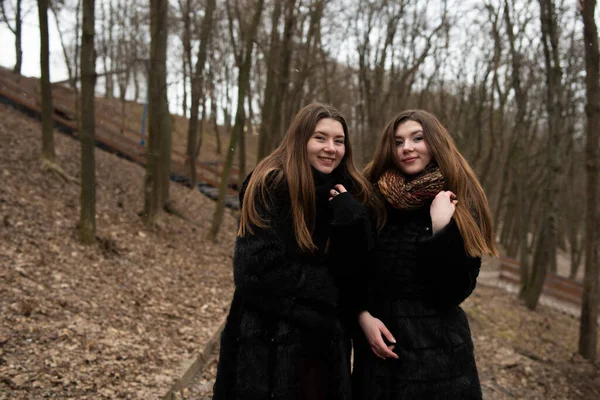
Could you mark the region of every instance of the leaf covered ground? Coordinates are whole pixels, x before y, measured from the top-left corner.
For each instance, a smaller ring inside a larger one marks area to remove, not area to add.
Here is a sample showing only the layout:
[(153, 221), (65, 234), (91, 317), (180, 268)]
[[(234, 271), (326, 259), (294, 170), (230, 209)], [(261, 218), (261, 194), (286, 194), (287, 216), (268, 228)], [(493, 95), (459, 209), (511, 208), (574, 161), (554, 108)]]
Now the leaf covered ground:
[[(472, 296), (462, 305), (469, 317), (475, 348), (475, 353), (485, 400), (519, 399), (530, 400), (561, 400), (570, 399), (595, 400), (600, 398), (600, 363), (590, 363), (577, 354), (578, 320), (555, 310), (542, 306), (535, 312), (528, 311), (515, 297), (502, 289), (480, 284)], [(190, 388), (181, 397), (196, 400), (207, 400), (211, 397), (218, 359), (215, 354), (203, 373)]]
[[(0, 399), (154, 399), (162, 397), (184, 370), (183, 362), (193, 357), (215, 331), (226, 312), (232, 293), (231, 259), (236, 221), (228, 210), (218, 243), (204, 241), (215, 204), (201, 194), (171, 183), (171, 196), (176, 207), (187, 215), (195, 224), (165, 214), (155, 228), (147, 229), (138, 215), (143, 205), (143, 168), (102, 151), (96, 150), (98, 244), (91, 247), (79, 245), (76, 234), (80, 186), (65, 182), (53, 172), (43, 169), (40, 160), (41, 127), (39, 123), (4, 105), (0, 106)], [(501, 289), (480, 285), (464, 305), (471, 323), (485, 399), (600, 399), (600, 364), (587, 362), (577, 355), (578, 320), (542, 305), (537, 312), (529, 312), (510, 294)], [(57, 162), (69, 175), (79, 179), (79, 142), (56, 132)], [(185, 394), (190, 399), (209, 399), (216, 363), (214, 359)]]
[[(236, 220), (227, 210), (219, 242), (215, 244), (203, 239), (214, 209), (214, 201), (173, 182), (170, 189), (175, 206), (199, 226), (165, 214), (154, 229), (146, 229), (138, 214), (143, 208), (143, 168), (104, 151), (96, 150), (97, 208), (97, 245), (88, 247), (78, 244), (76, 229), (79, 213), (79, 187), (42, 168), (40, 161), (41, 128), (39, 123), (4, 105), (0, 106), (0, 399), (72, 398), (83, 399), (121, 398), (140, 399), (157, 398), (164, 395), (181, 372), (180, 363), (191, 357), (213, 332), (227, 308), (232, 287), (231, 258)], [(55, 132), (57, 162), (68, 175), (79, 179), (79, 141)]]

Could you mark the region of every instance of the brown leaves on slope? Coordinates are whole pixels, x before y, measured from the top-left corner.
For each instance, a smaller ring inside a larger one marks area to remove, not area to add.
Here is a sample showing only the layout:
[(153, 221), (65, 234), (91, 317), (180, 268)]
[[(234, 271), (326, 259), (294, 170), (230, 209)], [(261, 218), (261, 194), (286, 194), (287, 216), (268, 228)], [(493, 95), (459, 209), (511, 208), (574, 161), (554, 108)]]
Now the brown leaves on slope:
[(591, 399), (600, 397), (600, 364), (590, 363), (577, 354), (579, 320), (556, 310), (540, 305), (536, 312), (531, 312), (518, 301), (516, 294), (506, 292), (502, 289), (479, 285), (463, 306), (469, 317), (475, 348), (475, 353), (485, 399)]
[[(230, 214), (225, 220), (219, 244), (204, 241), (204, 230), (175, 217), (165, 215), (156, 230), (146, 230), (138, 215), (143, 205), (143, 168), (96, 149), (97, 187), (97, 220), (99, 243), (91, 248), (78, 245), (76, 230), (78, 217), (79, 186), (62, 181), (42, 170), (39, 160), (41, 133), (40, 124), (7, 107), (0, 104), (0, 299), (0, 398), (20, 399), (41, 398), (115, 398), (144, 399), (161, 397), (178, 375), (181, 362), (191, 356), (213, 332), (228, 306), (232, 290), (231, 259), (236, 221)], [(171, 196), (176, 206), (201, 225), (207, 227), (215, 204), (199, 193), (171, 183)], [(79, 179), (79, 142), (56, 132), (57, 161), (68, 174)]]

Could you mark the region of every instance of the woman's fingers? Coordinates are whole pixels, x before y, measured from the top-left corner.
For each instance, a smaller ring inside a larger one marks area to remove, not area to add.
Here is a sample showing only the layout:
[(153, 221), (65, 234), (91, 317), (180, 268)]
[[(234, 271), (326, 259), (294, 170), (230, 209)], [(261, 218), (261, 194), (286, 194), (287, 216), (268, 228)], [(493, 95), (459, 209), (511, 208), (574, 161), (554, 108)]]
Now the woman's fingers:
[(445, 197), (449, 199), (449, 201), (456, 200), (457, 198), (456, 194), (451, 191), (441, 191), (435, 196), (438, 197)]
[(334, 186), (334, 189), (338, 191), (339, 193), (343, 193), (347, 192), (346, 188), (341, 184), (338, 184)]
[(342, 193), (346, 193), (347, 191), (343, 185), (341, 184), (336, 184), (333, 189), (330, 190), (329, 195), (330, 193), (329, 201), (330, 201), (336, 196)]
[(393, 347), (394, 346), (390, 346), (390, 347), (384, 345), (383, 348), (380, 349), (381, 355), (382, 353), (383, 358), (393, 358), (398, 359), (398, 355), (396, 354), (392, 351)]
[(389, 342), (394, 343), (396, 343), (396, 341), (392, 334), (391, 333), (387, 328), (383, 322), (380, 322), (380, 324), (379, 328), (381, 332)]
[(398, 357), (399, 356), (392, 351), (395, 347), (396, 346), (390, 346), (388, 347), (381, 338), (380, 339), (375, 341), (375, 343), (371, 345), (372, 351), (373, 349), (374, 354), (381, 358), (385, 359), (388, 358), (393, 358), (397, 359)]
[(366, 311), (359, 314), (359, 322), (364, 332), (370, 346), (374, 354), (378, 357), (384, 359), (389, 358), (393, 358), (397, 359), (398, 357), (393, 351), (395, 347), (394, 345), (389, 346), (385, 343), (382, 335), (384, 335), (389, 342), (396, 343), (396, 341), (387, 328), (379, 319), (373, 317)]
[(383, 339), (382, 334), (386, 336), (386, 337), (390, 342), (395, 343), (395, 340), (391, 334), (387, 329), (384, 324), (380, 322), (378, 327), (378, 331), (373, 339), (371, 346), (374, 350), (375, 354), (383, 358), (398, 358), (397, 354), (392, 351), (395, 346), (387, 346)]

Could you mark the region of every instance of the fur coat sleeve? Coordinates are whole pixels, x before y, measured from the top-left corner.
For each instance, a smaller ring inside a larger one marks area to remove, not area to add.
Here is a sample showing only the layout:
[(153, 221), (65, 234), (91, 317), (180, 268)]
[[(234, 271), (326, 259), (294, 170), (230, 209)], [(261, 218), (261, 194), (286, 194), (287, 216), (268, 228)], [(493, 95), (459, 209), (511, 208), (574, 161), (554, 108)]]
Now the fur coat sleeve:
[(431, 287), (432, 298), (437, 305), (444, 308), (450, 308), (460, 304), (474, 291), (481, 264), (481, 257), (469, 257), (465, 251), (464, 242), (456, 223), (453, 218), (448, 225), (434, 235), (420, 242), (418, 255), (424, 268), (421, 272), (427, 277)]

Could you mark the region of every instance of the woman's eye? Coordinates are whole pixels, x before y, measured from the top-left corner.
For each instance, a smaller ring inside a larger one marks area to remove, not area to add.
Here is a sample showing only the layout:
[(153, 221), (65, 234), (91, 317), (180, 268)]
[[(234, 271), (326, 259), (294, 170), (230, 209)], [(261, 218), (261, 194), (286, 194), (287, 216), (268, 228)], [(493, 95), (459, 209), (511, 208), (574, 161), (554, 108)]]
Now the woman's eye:
[(321, 141), (325, 139), (324, 138), (323, 136), (315, 136), (314, 138), (317, 140)]
[(396, 146), (400, 146), (404, 144), (403, 143), (402, 141), (396, 141), (395, 144), (396, 142)]
[(417, 137), (416, 136), (414, 140), (416, 141), (420, 141), (424, 139), (423, 138), (422, 136), (418, 136)]
[(344, 144), (344, 140), (340, 139), (338, 140), (336, 140), (336, 144), (344, 145), (342, 144)]

